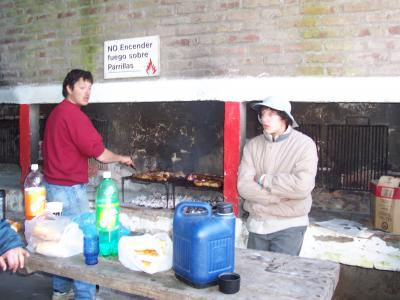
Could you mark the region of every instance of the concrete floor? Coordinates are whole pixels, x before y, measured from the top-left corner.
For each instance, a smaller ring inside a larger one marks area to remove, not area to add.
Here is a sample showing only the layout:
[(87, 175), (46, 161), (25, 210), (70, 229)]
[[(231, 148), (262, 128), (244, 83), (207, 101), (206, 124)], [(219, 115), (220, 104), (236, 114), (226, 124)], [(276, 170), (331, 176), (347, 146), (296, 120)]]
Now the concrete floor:
[[(28, 276), (9, 273), (11, 272), (0, 272), (0, 299), (15, 300), (50, 300), (52, 295), (52, 280), (49, 275), (42, 273), (36, 273)], [(150, 300), (150, 298), (143, 297), (135, 295), (131, 295), (103, 288), (97, 290), (96, 300)]]
[(36, 273), (28, 276), (24, 276), (7, 272), (0, 272), (0, 298), (10, 300), (44, 300), (51, 299), (52, 292), (51, 279), (49, 276), (40, 273)]

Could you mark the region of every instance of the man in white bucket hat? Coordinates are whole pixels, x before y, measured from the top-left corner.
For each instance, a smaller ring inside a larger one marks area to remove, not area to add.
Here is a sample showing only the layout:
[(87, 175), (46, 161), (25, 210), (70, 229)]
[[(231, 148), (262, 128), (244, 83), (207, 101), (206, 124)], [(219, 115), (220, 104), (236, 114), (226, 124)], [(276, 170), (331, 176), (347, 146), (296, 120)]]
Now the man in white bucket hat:
[(238, 190), (240, 195), (244, 200), (243, 207), (249, 214), (247, 221), (247, 227), (249, 231), (248, 248), (284, 253), (292, 255), (298, 255), (301, 249), (305, 231), (309, 222), (308, 217), (312, 202), (311, 193), (314, 187), (318, 160), (316, 146), (311, 138), (294, 129), (298, 125), (291, 113), (291, 104), (285, 98), (273, 96), (253, 105), (252, 108), (257, 111), (258, 120), (263, 125), (263, 134), (252, 139), (245, 145), (238, 175)]

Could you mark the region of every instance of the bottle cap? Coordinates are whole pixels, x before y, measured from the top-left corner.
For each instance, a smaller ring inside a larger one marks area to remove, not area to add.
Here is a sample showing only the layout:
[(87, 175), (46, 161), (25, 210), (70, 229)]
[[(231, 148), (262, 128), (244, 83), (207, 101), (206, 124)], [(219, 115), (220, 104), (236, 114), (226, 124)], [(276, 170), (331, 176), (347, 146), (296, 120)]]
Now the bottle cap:
[(106, 171), (104, 172), (103, 173), (103, 178), (107, 179), (111, 178), (111, 172), (110, 171)]
[(38, 164), (32, 164), (31, 167), (32, 172), (33, 171), (37, 171), (38, 169)]
[(237, 293), (240, 289), (240, 276), (238, 273), (230, 272), (229, 273), (225, 273), (219, 274), (218, 279), (219, 291), (225, 294), (232, 294)]
[(233, 207), (231, 203), (223, 202), (218, 202), (216, 206), (217, 206), (217, 213), (220, 214), (229, 214), (233, 213)]

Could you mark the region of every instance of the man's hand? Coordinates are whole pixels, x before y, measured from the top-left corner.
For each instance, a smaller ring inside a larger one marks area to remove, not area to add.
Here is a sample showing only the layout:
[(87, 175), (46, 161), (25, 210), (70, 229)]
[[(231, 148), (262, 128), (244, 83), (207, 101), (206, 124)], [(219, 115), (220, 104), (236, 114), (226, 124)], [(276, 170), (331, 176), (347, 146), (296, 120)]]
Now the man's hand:
[(254, 177), (254, 181), (259, 184), (262, 183), (262, 182), (264, 179), (266, 175), (264, 174), (256, 174)]
[(18, 247), (9, 250), (2, 255), (0, 257), (0, 267), (5, 271), (7, 270), (7, 266), (8, 264), (8, 269), (12, 271), (14, 273), (16, 272), (18, 268), (24, 268), (24, 261), (25, 257), (29, 257), (29, 252), (28, 252), (24, 249), (20, 247)]
[(95, 158), (99, 161), (103, 163), (111, 163), (116, 162), (121, 163), (134, 168), (134, 163), (130, 156), (126, 156), (117, 154), (107, 149), (105, 149), (101, 155)]
[(134, 165), (133, 161), (130, 156), (125, 156), (121, 155), (120, 158), (119, 162), (128, 166), (133, 167), (134, 167)]
[(262, 188), (266, 187), (264, 185), (264, 179), (266, 175), (267, 174), (256, 174), (254, 177), (254, 181)]
[(3, 257), (0, 256), (0, 266), (3, 271), (6, 271), (7, 267), (7, 266), (3, 258)]

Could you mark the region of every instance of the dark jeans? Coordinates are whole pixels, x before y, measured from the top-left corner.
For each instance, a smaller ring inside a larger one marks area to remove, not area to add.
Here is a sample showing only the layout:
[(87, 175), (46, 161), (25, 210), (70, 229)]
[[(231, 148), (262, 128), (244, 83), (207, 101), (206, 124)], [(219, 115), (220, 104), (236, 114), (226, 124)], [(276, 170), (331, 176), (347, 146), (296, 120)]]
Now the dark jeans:
[(305, 232), (308, 226), (301, 226), (297, 227), (294, 227), (283, 230), (269, 234), (259, 234), (250, 232), (249, 234), (247, 248), (287, 254), (295, 256), (299, 255), (302, 245)]

